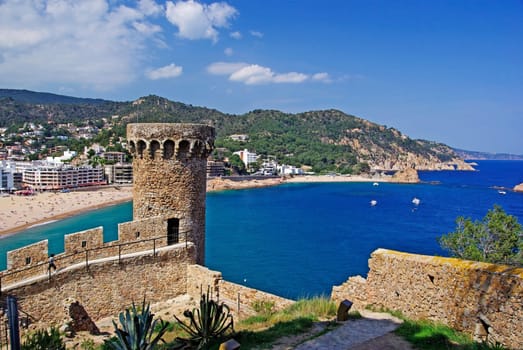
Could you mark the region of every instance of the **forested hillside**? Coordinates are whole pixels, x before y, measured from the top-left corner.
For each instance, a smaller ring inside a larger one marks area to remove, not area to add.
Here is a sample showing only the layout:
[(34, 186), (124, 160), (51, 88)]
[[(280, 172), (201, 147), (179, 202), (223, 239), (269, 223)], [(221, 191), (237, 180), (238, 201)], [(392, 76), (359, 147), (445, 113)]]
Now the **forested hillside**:
[[(14, 96), (0, 98), (0, 127), (6, 127), (12, 132), (27, 122), (50, 124), (68, 123), (95, 123), (103, 118), (118, 116), (118, 124), (111, 132), (103, 131), (110, 137), (125, 137), (125, 124), (132, 122), (183, 122), (202, 123), (213, 125), (217, 131), (216, 147), (224, 149), (225, 154), (245, 148), (264, 156), (274, 156), (279, 162), (299, 166), (308, 166), (317, 172), (334, 171), (344, 173), (353, 173), (366, 172), (372, 169), (402, 169), (409, 167), (434, 170), (440, 169), (469, 168), (450, 147), (439, 143), (421, 140), (413, 140), (395, 129), (376, 124), (360, 118), (335, 110), (312, 111), (295, 114), (289, 114), (274, 110), (255, 110), (242, 115), (226, 114), (216, 110), (174, 102), (158, 96), (147, 96), (131, 102), (115, 102), (95, 100), (83, 100), (77, 103), (52, 103), (41, 100), (36, 103), (23, 102)], [(248, 136), (247, 141), (235, 141), (228, 136), (234, 134), (244, 134)], [(103, 138), (98, 138), (98, 142), (110, 142)]]

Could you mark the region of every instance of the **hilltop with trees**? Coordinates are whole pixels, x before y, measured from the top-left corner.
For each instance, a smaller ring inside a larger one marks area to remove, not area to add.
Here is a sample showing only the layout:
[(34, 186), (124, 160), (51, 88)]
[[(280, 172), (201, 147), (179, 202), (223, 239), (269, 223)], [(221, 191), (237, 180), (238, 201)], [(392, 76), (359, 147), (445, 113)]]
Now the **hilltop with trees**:
[[(20, 131), (28, 128), (29, 124), (42, 126), (44, 138), (36, 138), (31, 142), (37, 146), (50, 143), (46, 149), (61, 144), (77, 151), (83, 151), (84, 146), (92, 142), (122, 150), (118, 145), (125, 141), (126, 124), (136, 122), (182, 122), (210, 124), (217, 130), (216, 157), (230, 157), (235, 150), (247, 149), (264, 157), (271, 156), (280, 163), (305, 167), (317, 173), (334, 172), (346, 174), (368, 172), (372, 170), (397, 170), (412, 167), (419, 170), (472, 169), (449, 146), (436, 142), (412, 139), (393, 128), (371, 122), (333, 109), (292, 114), (274, 110), (254, 110), (241, 115), (226, 114), (214, 109), (194, 106), (151, 95), (131, 102), (115, 102), (96, 99), (78, 99), (50, 94), (41, 94), (22, 90), (2, 90), (0, 96), (0, 128), (5, 128), (3, 143), (21, 142)], [(87, 126), (93, 128), (92, 139), (87, 139), (74, 134), (74, 129)], [(248, 136), (245, 140), (236, 140), (229, 137), (235, 134), (244, 134)], [(58, 141), (52, 137), (64, 136)]]

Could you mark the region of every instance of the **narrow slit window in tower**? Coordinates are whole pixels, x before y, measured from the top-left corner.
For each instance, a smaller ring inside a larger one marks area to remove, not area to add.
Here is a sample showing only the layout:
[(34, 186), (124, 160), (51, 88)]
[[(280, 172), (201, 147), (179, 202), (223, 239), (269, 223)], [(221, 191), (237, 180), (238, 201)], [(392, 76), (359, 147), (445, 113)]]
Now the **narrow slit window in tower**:
[(170, 245), (174, 244), (179, 243), (179, 219), (177, 218), (169, 218), (167, 224), (168, 224), (167, 229), (167, 244)]

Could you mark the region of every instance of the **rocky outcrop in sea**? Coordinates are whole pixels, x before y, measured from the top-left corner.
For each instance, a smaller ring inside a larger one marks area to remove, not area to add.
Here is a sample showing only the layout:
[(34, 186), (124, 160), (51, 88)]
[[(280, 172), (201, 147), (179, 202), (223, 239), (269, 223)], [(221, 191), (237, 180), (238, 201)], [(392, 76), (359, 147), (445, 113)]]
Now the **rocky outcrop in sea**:
[(392, 182), (401, 183), (419, 183), (420, 181), (417, 170), (413, 168), (406, 168), (406, 169), (398, 171), (392, 176)]

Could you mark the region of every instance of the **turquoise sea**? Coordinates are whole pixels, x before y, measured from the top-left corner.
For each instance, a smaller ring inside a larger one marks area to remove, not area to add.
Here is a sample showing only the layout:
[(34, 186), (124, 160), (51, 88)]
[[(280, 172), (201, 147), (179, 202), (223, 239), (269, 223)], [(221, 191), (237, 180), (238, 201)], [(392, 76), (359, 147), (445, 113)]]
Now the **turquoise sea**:
[[(346, 183), (290, 184), (267, 188), (211, 193), (207, 195), (206, 266), (221, 271), (226, 279), (290, 298), (330, 293), (331, 287), (342, 283), (351, 275), (366, 275), (370, 253), (379, 247), (423, 254), (444, 255), (435, 238), (454, 230), (456, 216), (465, 216), (480, 220), (495, 203), (501, 205), (509, 214), (514, 215), (523, 223), (523, 194), (507, 190), (505, 195), (499, 193), (497, 187), (511, 188), (515, 185), (523, 182), (523, 161), (478, 161), (477, 172), (421, 172), (420, 177), (424, 183), (411, 185), (399, 184)], [(0, 269), (5, 269), (7, 251), (47, 238), (52, 252), (63, 251), (63, 235), (98, 226), (104, 226), (106, 242), (116, 239), (117, 223), (132, 220), (131, 202), (91, 212), (61, 221), (33, 228), (22, 233), (0, 239)], [(417, 207), (412, 202), (413, 197), (421, 199)], [(370, 206), (371, 200), (377, 200), (377, 206)]]

